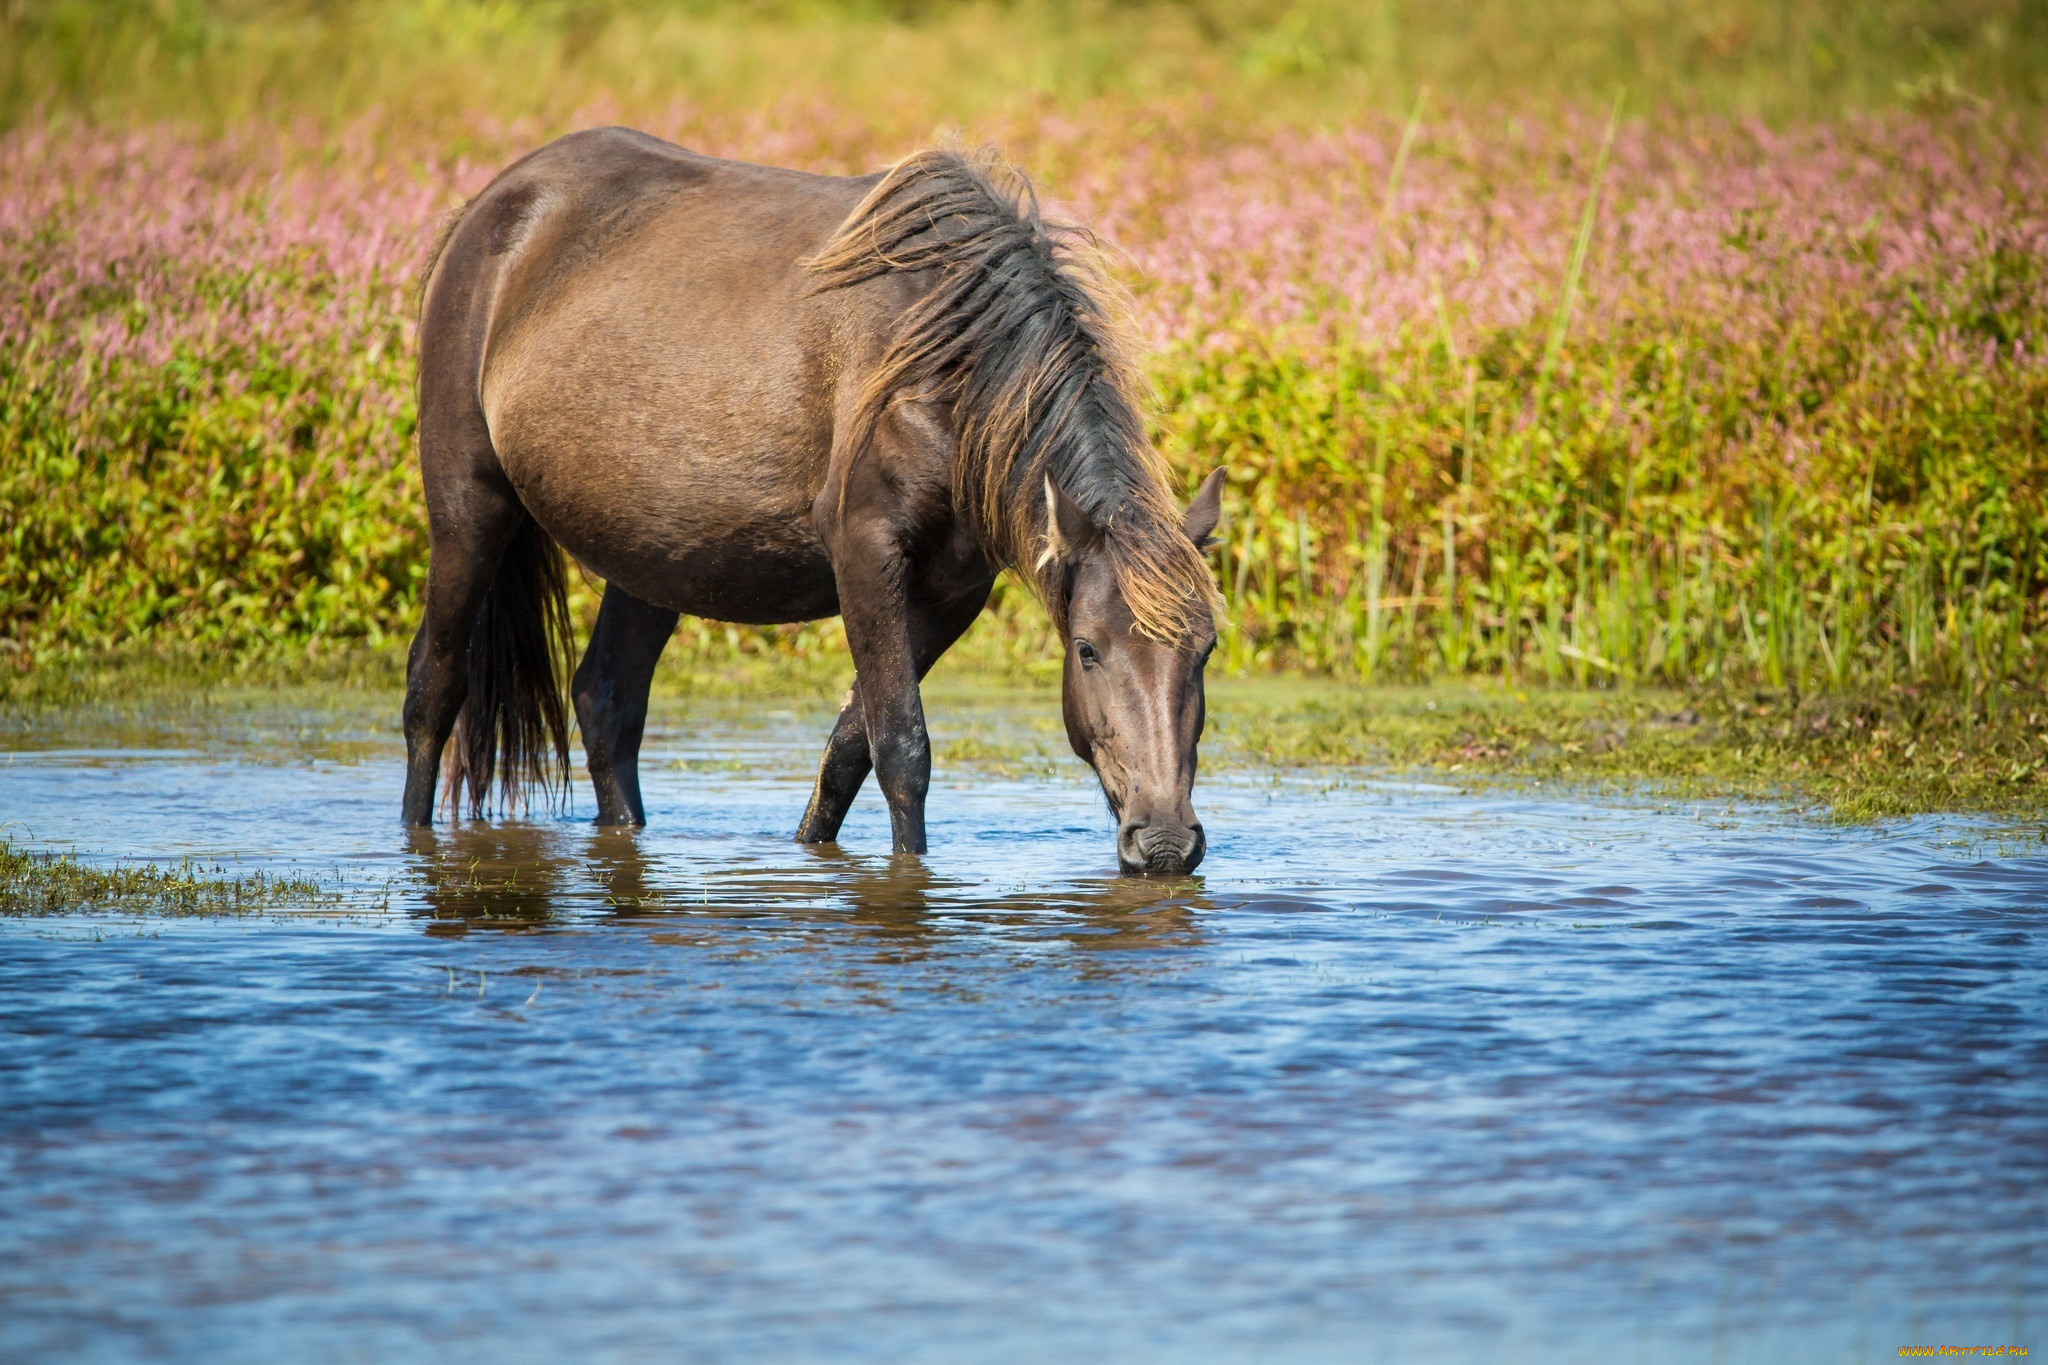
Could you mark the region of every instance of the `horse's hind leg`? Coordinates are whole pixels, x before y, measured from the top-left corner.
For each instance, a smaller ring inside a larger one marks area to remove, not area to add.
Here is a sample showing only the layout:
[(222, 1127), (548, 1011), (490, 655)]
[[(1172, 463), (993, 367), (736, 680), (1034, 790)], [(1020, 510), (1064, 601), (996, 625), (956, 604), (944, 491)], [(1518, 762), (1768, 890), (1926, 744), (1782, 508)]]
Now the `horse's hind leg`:
[[(859, 679), (846, 697), (826, 749), (812, 796), (795, 837), (799, 843), (817, 843), (835, 841), (845, 816), (873, 766), (866, 733)], [(964, 634), (985, 605), (991, 585), (986, 584), (942, 607), (910, 610), (909, 624), (916, 675), (920, 681), (940, 657)]]
[(408, 826), (430, 825), (441, 756), (467, 693), (469, 645), (477, 618), (507, 544), (526, 513), (507, 486), (501, 497), (479, 496), (468, 499), (461, 525), (434, 524), (430, 536), (430, 559), (422, 621), (409, 653), (404, 721), (407, 750), (407, 775), (402, 818)]
[(473, 402), (435, 402), (446, 385), (439, 371), (422, 374), (420, 454), (429, 519), (429, 564), (421, 624), (409, 654), (404, 720), (408, 769), (401, 818), (411, 827), (431, 824), (441, 755), (468, 693), (470, 643), (479, 615), (509, 543), (527, 514), (499, 465), (485, 421)]
[(652, 676), (662, 652), (673, 633), (680, 613), (639, 600), (614, 585), (607, 585), (592, 638), (573, 680), (572, 692), (598, 806), (597, 825), (642, 825), (645, 821), (637, 768)]

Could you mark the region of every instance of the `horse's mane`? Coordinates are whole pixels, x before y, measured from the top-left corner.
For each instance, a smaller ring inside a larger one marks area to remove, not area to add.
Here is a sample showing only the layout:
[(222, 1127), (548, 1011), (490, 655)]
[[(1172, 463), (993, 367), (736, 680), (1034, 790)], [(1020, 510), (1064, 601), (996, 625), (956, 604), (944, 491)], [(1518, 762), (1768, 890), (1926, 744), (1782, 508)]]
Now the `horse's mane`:
[(992, 153), (933, 149), (900, 160), (859, 204), (809, 265), (824, 288), (852, 285), (889, 272), (935, 272), (935, 283), (902, 318), (889, 350), (863, 391), (850, 435), (855, 450), (863, 450), (890, 404), (902, 397), (950, 402), (957, 432), (952, 478), (956, 508), (977, 520), (991, 555), (1026, 578), (1057, 615), (1065, 610), (1060, 583), (1067, 567), (1052, 549), (1044, 484), (1049, 477), (1097, 522), (1124, 598), (1141, 633), (1170, 643), (1184, 637), (1215, 599), (1214, 579), (1182, 527), (1161, 460), (1147, 440), (1139, 400), (1141, 385), (1116, 305), (1122, 299), (1096, 260), (1093, 238), (1080, 229), (1044, 222), (1027, 179)]

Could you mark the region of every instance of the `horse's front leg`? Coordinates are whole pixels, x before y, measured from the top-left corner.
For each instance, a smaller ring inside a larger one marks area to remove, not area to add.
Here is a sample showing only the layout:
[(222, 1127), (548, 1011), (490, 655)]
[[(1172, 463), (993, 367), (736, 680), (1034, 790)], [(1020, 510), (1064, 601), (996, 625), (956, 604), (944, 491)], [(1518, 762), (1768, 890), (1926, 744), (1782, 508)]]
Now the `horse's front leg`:
[(930, 772), (930, 748), (918, 687), (919, 676), (912, 640), (908, 594), (908, 568), (902, 548), (879, 527), (874, 534), (846, 538), (837, 549), (835, 568), (841, 610), (857, 675), (856, 692), (869, 756), (891, 815), (894, 852), (923, 854), (927, 849), (924, 811)]
[(835, 841), (851, 804), (872, 769), (858, 679), (844, 700), (827, 744), (812, 795), (795, 836), (797, 842), (809, 844)]
[[(869, 752), (861, 684), (858, 678), (844, 701), (825, 751), (812, 796), (796, 835), (797, 842), (815, 843), (835, 841), (844, 818), (873, 765)], [(913, 656), (919, 681), (964, 633), (984, 608), (993, 580), (973, 583), (950, 601), (935, 607), (911, 605), (907, 611)]]

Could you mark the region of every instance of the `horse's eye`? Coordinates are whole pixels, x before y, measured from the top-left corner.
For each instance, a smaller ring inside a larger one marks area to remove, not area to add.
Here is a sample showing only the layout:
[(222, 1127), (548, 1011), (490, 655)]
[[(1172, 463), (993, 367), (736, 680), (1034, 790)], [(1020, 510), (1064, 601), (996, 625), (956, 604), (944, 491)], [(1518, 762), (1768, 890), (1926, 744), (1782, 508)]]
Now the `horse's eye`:
[(1078, 656), (1084, 665), (1093, 666), (1099, 662), (1098, 655), (1092, 644), (1085, 640), (1078, 640), (1075, 645)]

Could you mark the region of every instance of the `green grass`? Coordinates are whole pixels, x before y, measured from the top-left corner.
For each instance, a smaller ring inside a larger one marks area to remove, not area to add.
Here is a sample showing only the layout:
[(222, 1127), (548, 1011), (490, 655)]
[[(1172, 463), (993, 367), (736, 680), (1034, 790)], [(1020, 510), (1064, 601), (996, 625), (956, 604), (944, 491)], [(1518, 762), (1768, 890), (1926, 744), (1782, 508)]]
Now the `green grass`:
[(346, 641), (319, 648), (296, 647), (266, 651), (224, 652), (177, 643), (162, 646), (133, 641), (127, 647), (69, 652), (28, 670), (0, 671), (0, 713), (28, 714), (139, 701), (158, 705), (183, 696), (201, 704), (225, 689), (273, 690), (290, 686), (355, 691), (403, 687), (405, 655), (397, 646), (370, 647), (359, 641)]
[(169, 917), (213, 917), (243, 915), (331, 903), (333, 897), (315, 882), (257, 872), (237, 873), (223, 867), (206, 867), (188, 860), (170, 868), (147, 863), (101, 866), (81, 862), (74, 856), (22, 849), (11, 840), (0, 841), (0, 915), (39, 916), (73, 913), (122, 913)]
[(416, 126), (481, 108), (511, 119), (582, 106), (688, 104), (737, 109), (820, 101), (857, 107), (906, 134), (1018, 107), (1202, 94), (1242, 117), (1343, 117), (1361, 108), (1402, 109), (1424, 84), (1460, 102), (1486, 105), (1604, 99), (1625, 85), (1644, 103), (1789, 119), (1906, 103), (1947, 107), (1982, 100), (2038, 102), (2048, 90), (2048, 14), (2036, 0), (1874, 0), (1854, 5), (1801, 0), (1429, 4), (1414, 0), (1189, 0), (1178, 3), (1105, 3), (1101, 0), (844, 0), (575, 0), (272, 0), (22, 0), (0, 11), (0, 125), (39, 111), (118, 121), (172, 117), (214, 126), (257, 115), (343, 122), (374, 106)]
[[(1534, 329), (1495, 336), (1491, 353), (1475, 362), (1436, 346), (1315, 356), (1254, 348), (1161, 367), (1163, 445), (1183, 467), (1228, 464), (1233, 494), (1217, 567), (1233, 621), (1223, 656), (1232, 668), (1286, 665), (1373, 679), (1494, 673), (1553, 684), (1737, 682), (1810, 689), (1914, 683), (1964, 690), (2040, 672), (2041, 584), (2048, 581), (2048, 451), (2039, 415), (2048, 405), (2040, 369), (1983, 375), (1947, 361), (1930, 328), (1925, 348), (1868, 345), (1869, 319), (1843, 317), (1836, 335), (1726, 340), (1681, 326), (1586, 340), (1566, 347), (1569, 374), (1551, 378), (1546, 340)], [(1809, 452), (1795, 465), (1782, 453), (1787, 432), (1800, 432)], [(1516, 425), (1533, 406), (1546, 420)]]
[[(2039, 367), (1991, 372), (1946, 364), (1937, 348), (1875, 352), (1849, 336), (1816, 338), (1797, 384), (1787, 384), (1779, 348), (1652, 336), (1591, 339), (1567, 348), (1568, 378), (1541, 379), (1542, 336), (1500, 335), (1487, 374), (1425, 344), (1400, 353), (1242, 351), (1161, 359), (1160, 443), (1189, 479), (1220, 462), (1232, 470), (1218, 571), (1230, 613), (1222, 659), (1232, 671), (1285, 667), (1379, 680), (1491, 674), (1553, 684), (1737, 682), (1808, 689), (1921, 683), (1961, 691), (2038, 674), (2048, 556), (2048, 401)], [(30, 416), (32, 376), (16, 370), (17, 405), (1, 413), (0, 620), (0, 695), (118, 687), (106, 664), (146, 638), (166, 652), (234, 652), (251, 666), (358, 667), (360, 646), (394, 647), (411, 632), (426, 555), (416, 476), (398, 426), (367, 447), (376, 457), (322, 476), (346, 425), (275, 454), (276, 475), (222, 478), (270, 437), (224, 417), (200, 386), (164, 393), (146, 373), (104, 389), (87, 426)], [(799, 672), (842, 651), (837, 623), (768, 631), (690, 620), (675, 647), (707, 682), (742, 655), (783, 654)], [(970, 647), (986, 667), (1044, 668), (1044, 617), (1009, 584)], [(1811, 433), (1812, 457), (1795, 469), (1773, 453), (1789, 425)], [(1539, 388), (1549, 389), (1551, 422), (1514, 430)], [(135, 433), (143, 410), (178, 410), (162, 437)], [(303, 393), (324, 392), (320, 373), (292, 379)], [(584, 585), (575, 603), (587, 622), (597, 593)]]

